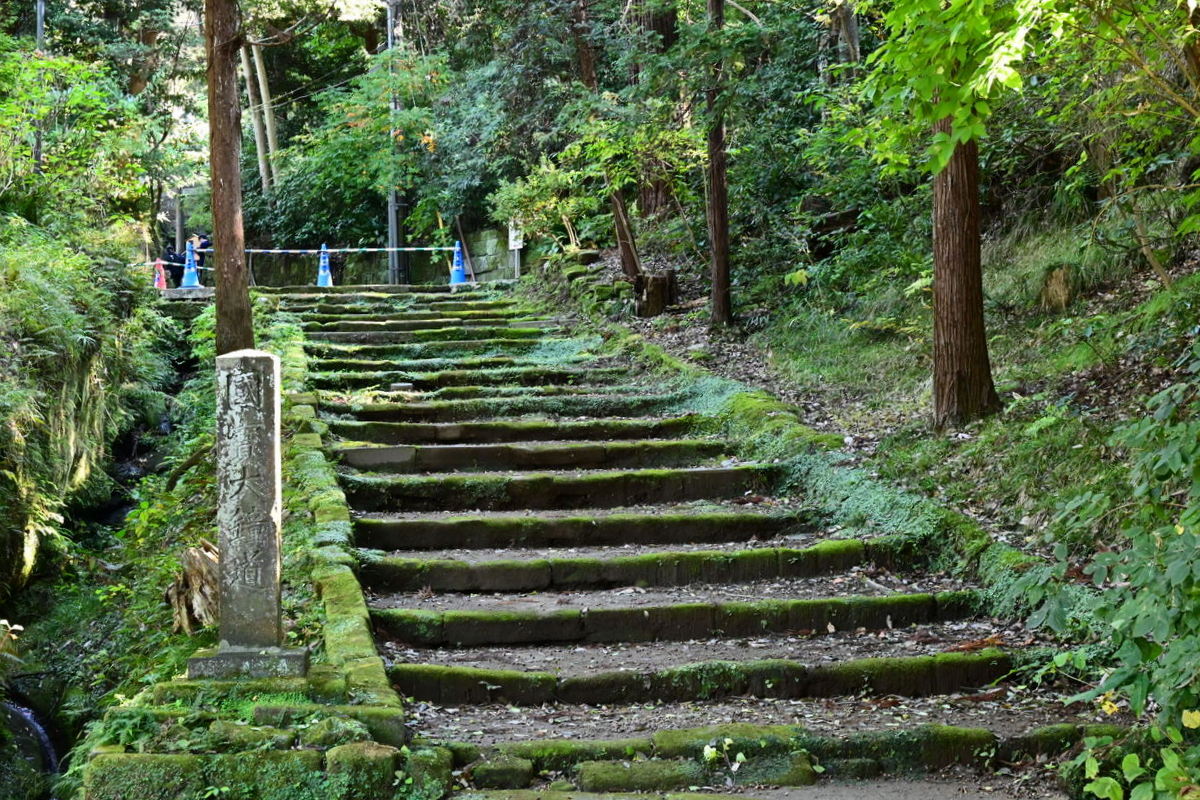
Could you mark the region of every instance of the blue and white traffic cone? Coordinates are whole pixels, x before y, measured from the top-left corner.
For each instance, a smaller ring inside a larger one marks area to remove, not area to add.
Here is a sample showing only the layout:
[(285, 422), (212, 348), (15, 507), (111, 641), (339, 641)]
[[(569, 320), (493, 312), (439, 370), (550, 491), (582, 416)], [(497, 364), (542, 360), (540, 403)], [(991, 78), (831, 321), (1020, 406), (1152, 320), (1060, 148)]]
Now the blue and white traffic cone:
[(182, 281), (179, 288), (200, 288), (202, 284), (200, 282), (196, 264), (195, 249), (194, 243), (189, 240), (186, 244), (186, 249), (185, 266)]
[(329, 255), (326, 244), (322, 244), (319, 259), (319, 268), (317, 282), (317, 287), (333, 287), (333, 281), (330, 268)]
[(452, 268), (451, 268), (449, 285), (453, 286), (464, 285), (468, 283), (464, 262), (464, 255), (461, 241), (456, 241), (454, 251)]

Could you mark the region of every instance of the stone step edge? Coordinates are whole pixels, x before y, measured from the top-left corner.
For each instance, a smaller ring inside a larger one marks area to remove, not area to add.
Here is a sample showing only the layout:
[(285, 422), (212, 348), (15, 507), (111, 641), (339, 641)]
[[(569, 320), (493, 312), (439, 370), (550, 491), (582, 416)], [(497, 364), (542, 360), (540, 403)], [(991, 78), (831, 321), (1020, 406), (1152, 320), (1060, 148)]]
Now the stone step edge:
[(522, 348), (534, 350), (552, 343), (572, 340), (574, 337), (565, 336), (557, 338), (547, 337), (536, 339), (454, 339), (425, 342), (372, 345), (340, 344), (307, 340), (302, 344), (305, 351), (315, 355), (319, 361), (333, 357), (343, 357), (357, 353), (388, 355), (392, 356), (414, 350), (456, 350), (473, 351), (492, 348), (511, 348), (515, 351)]
[(685, 466), (729, 456), (734, 450), (728, 443), (713, 439), (688, 438), (684, 439), (632, 439), (613, 442), (565, 439), (553, 441), (478, 444), (384, 445), (353, 443), (336, 443), (329, 451), (339, 462), (355, 469), (378, 470), (408, 474), (419, 472), (454, 472), (503, 469), (604, 469)]
[[(490, 420), (451, 422), (403, 422), (335, 419), (328, 422), (340, 436), (386, 444), (425, 443), (498, 443), (528, 441), (521, 438), (486, 439), (482, 438), (463, 439), (463, 435), (471, 433), (480, 438), (486, 433), (535, 436), (543, 440), (553, 430), (566, 430), (576, 439), (580, 438), (580, 431), (594, 431), (598, 440), (626, 438), (621, 434), (632, 434), (642, 438), (669, 438), (691, 434), (701, 426), (700, 417), (692, 413), (662, 417), (634, 417), (600, 418), (581, 421), (558, 421), (542, 418), (503, 417)], [(411, 434), (410, 439), (420, 432), (424, 438), (417, 442), (398, 440), (401, 434)], [(441, 432), (455, 435), (438, 437)]]
[(756, 548), (733, 551), (674, 551), (609, 557), (559, 557), (528, 559), (499, 559), (475, 563), (462, 560), (364, 556), (357, 573), (365, 586), (374, 591), (416, 591), (427, 588), (435, 592), (528, 592), (532, 591), (613, 588), (625, 586), (674, 586), (692, 583), (743, 583), (776, 578), (803, 578), (840, 573), (856, 566), (871, 563), (895, 565), (898, 556), (891, 540), (828, 540), (806, 548)]
[(319, 333), (354, 333), (423, 331), (456, 328), (472, 331), (477, 328), (519, 328), (540, 329), (546, 327), (562, 327), (565, 321), (560, 319), (522, 316), (516, 317), (497, 317), (414, 319), (407, 320), (397, 319), (378, 320), (366, 315), (365, 318), (324, 322), (301, 319), (301, 328), (306, 334)]
[(560, 326), (532, 327), (482, 326), (455, 326), (404, 331), (307, 331), (306, 336), (310, 341), (334, 343), (385, 343), (401, 344), (456, 339), (466, 341), (488, 339), (538, 339), (543, 337), (560, 338), (566, 331)]
[(944, 653), (933, 655), (861, 658), (833, 664), (810, 665), (787, 659), (769, 659), (741, 662), (716, 660), (684, 664), (659, 670), (612, 671), (573, 675), (428, 664), (394, 664), (387, 668), (394, 687), (403, 696), (447, 706), (494, 703), (524, 706), (551, 704), (590, 705), (701, 701), (733, 696), (782, 699), (821, 698), (860, 694), (918, 697), (947, 694), (988, 685), (1011, 672), (1013, 664), (1009, 654), (995, 648), (973, 653)]
[(414, 738), (412, 748), (437, 748), (449, 752), (454, 767), (464, 768), (488, 760), (515, 758), (531, 761), (535, 774), (545, 771), (568, 772), (583, 763), (600, 761), (625, 762), (633, 758), (704, 759), (704, 747), (717, 747), (745, 755), (750, 759), (805, 752), (822, 765), (851, 761), (862, 767), (875, 766), (875, 774), (892, 774), (939, 770), (952, 765), (987, 767), (1029, 758), (1057, 756), (1070, 750), (1086, 738), (1102, 736), (1119, 737), (1126, 731), (1115, 725), (1062, 723), (1040, 727), (1016, 734), (1001, 735), (986, 729), (929, 724), (917, 725), (900, 730), (858, 732), (845, 736), (817, 735), (800, 726), (734, 723), (696, 728), (662, 730), (648, 736), (614, 739), (540, 739), (481, 746), (473, 743)]
[(442, 473), (432, 475), (353, 472), (344, 467), (339, 479), (352, 508), (364, 512), (406, 510), (417, 511), (506, 510), (627, 506), (739, 496), (751, 492), (762, 492), (775, 483), (780, 471), (775, 465), (753, 464), (728, 467), (665, 468), (618, 470), (525, 470), (510, 472)]
[(417, 646), (465, 647), (491, 645), (587, 642), (685, 641), (710, 638), (716, 633), (729, 638), (795, 631), (824, 632), (828, 630), (883, 629), (972, 617), (981, 599), (976, 591), (966, 590), (928, 594), (718, 603), (691, 603), (660, 606), (599, 609), (569, 609), (552, 613), (484, 611), (436, 611), (420, 609), (370, 609), (377, 634)]
[[(632, 372), (625, 366), (580, 367), (566, 367), (544, 364), (532, 363), (490, 366), (482, 366), (476, 369), (448, 369), (429, 371), (397, 369), (366, 371), (360, 370), (342, 370), (310, 373), (309, 380), (313, 383), (328, 383), (351, 379), (358, 382), (385, 382), (395, 380), (404, 380), (439, 387), (489, 386), (502, 385), (506, 382), (515, 385), (524, 385), (517, 379), (537, 379), (538, 381), (556, 379), (566, 382), (576, 379), (590, 379), (602, 383), (611, 379), (629, 376)], [(660, 393), (651, 396), (675, 397), (678, 392)]]
[[(355, 517), (354, 536), (356, 544), (368, 551), (360, 550), (360, 563), (377, 562), (392, 550), (443, 550), (451, 543), (459, 549), (603, 546), (621, 545), (633, 539), (644, 544), (700, 544), (745, 541), (751, 536), (765, 540), (795, 532), (818, 531), (818, 522), (802, 510), (766, 508), (743, 513), (720, 507), (692, 508), (675, 505), (662, 505), (636, 509), (582, 509), (563, 515), (525, 516), (520, 511), (497, 514), (427, 512), (396, 517), (385, 513)], [(916, 564), (909, 547), (898, 548), (895, 563)], [(877, 557), (885, 556), (882, 544)]]
[(289, 296), (368, 294), (394, 294), (403, 295), (426, 294), (484, 294), (490, 290), (507, 288), (510, 284), (506, 282), (489, 282), (485, 284), (468, 284), (451, 287), (447, 284), (346, 284), (329, 287), (319, 287), (305, 284), (273, 287), (254, 287), (257, 292), (268, 294)]

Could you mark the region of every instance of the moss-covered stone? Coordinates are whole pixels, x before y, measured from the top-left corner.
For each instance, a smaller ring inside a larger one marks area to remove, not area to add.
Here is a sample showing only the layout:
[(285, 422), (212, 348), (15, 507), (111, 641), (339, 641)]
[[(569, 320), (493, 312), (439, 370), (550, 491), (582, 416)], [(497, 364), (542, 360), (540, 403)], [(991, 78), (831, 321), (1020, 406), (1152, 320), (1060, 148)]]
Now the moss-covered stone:
[(982, 764), (995, 752), (998, 742), (994, 734), (985, 729), (967, 728), (939, 725), (922, 725), (903, 730), (863, 732), (843, 738), (812, 736), (801, 733), (798, 742), (808, 751), (824, 761), (841, 758), (870, 758), (879, 762), (885, 772), (918, 771), (943, 768), (952, 765)]
[(345, 786), (341, 781), (333, 785), (325, 778), (321, 753), (307, 750), (253, 752), (207, 756), (203, 760), (203, 773), (206, 786), (229, 787), (231, 797), (248, 796), (261, 800), (318, 800), (341, 793)]
[(404, 768), (407, 778), (411, 779), (410, 796), (416, 800), (435, 800), (445, 795), (449, 790), (452, 784), (453, 754), (447, 749), (439, 747), (413, 749), (406, 757)]
[(566, 770), (583, 761), (632, 758), (636, 755), (648, 755), (654, 750), (650, 739), (629, 738), (610, 740), (541, 740), (503, 743), (497, 746), (499, 751), (506, 754), (531, 760), (537, 770)]
[(85, 771), (84, 794), (86, 800), (197, 800), (207, 785), (203, 762), (200, 756), (187, 755), (114, 754), (99, 754), (90, 760)]
[(347, 789), (342, 800), (383, 800), (392, 797), (398, 758), (400, 751), (392, 747), (372, 742), (357, 742), (333, 747), (325, 753), (326, 771), (333, 776), (344, 776)]
[(306, 747), (328, 748), (353, 742), (360, 742), (370, 739), (370, 733), (364, 724), (356, 720), (338, 717), (326, 717), (300, 730), (300, 743)]
[(530, 785), (534, 772), (534, 766), (532, 760), (511, 756), (498, 756), (475, 764), (471, 770), (472, 781), (476, 787), (487, 789), (520, 789)]
[(659, 731), (651, 739), (654, 753), (661, 758), (702, 758), (705, 746), (730, 740), (729, 749), (733, 752), (743, 752), (748, 756), (771, 753), (788, 753), (797, 749), (798, 743), (805, 735), (804, 729), (798, 726), (784, 725), (760, 725), (748, 723), (732, 723), (698, 728)]
[[(742, 785), (808, 786), (816, 783), (817, 775), (809, 755), (805, 752), (748, 757), (739, 770), (731, 775), (736, 783)], [(729, 753), (740, 752), (730, 747)]]
[(527, 705), (537, 705), (555, 701), (557, 679), (552, 675), (544, 673), (481, 669), (424, 664), (396, 664), (388, 669), (388, 674), (402, 695), (446, 705), (499, 702)]
[(296, 731), (265, 726), (255, 726), (245, 723), (226, 720), (216, 720), (210, 724), (208, 731), (211, 744), (215, 747), (229, 751), (263, 749), (289, 749), (296, 741)]
[(576, 781), (581, 790), (593, 792), (637, 792), (668, 791), (706, 783), (704, 770), (699, 763), (689, 760), (654, 760), (640, 761), (592, 761), (579, 764), (576, 773)]

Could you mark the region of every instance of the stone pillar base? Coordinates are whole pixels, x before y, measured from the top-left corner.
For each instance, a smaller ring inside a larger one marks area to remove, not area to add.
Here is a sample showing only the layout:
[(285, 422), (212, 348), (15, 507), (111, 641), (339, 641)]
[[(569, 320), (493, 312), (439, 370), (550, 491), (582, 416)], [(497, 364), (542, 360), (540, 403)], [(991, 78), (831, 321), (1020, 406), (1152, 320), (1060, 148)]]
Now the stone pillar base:
[(187, 675), (189, 679), (265, 678), (276, 677), (304, 677), (308, 669), (309, 654), (307, 648), (248, 648), (228, 647), (200, 650), (188, 660)]

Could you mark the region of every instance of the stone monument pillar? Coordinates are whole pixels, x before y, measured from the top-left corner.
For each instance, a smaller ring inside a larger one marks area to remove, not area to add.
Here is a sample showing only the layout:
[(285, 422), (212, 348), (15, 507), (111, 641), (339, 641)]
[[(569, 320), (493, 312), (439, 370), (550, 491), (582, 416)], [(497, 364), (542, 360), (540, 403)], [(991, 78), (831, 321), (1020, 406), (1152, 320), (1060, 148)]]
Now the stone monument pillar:
[(280, 365), (277, 356), (257, 350), (241, 350), (217, 357), (217, 456), (220, 598), (219, 631), (220, 645), (215, 651), (201, 652), (189, 660), (188, 675), (192, 678), (300, 676), (307, 672), (307, 650), (282, 648), (280, 569), (281, 549)]

